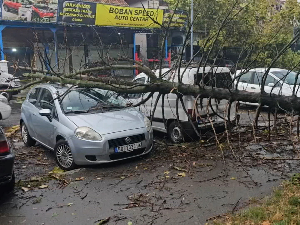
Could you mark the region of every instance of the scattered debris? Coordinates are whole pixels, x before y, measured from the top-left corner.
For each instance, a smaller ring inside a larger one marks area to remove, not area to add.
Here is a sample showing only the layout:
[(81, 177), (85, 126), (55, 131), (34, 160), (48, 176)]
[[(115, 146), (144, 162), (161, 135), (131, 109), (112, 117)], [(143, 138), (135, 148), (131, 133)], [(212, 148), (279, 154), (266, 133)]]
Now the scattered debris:
[(41, 203), (42, 199), (42, 197), (39, 197), (35, 198), (32, 202), (32, 204), (36, 204)]
[(102, 225), (108, 223), (110, 219), (110, 217), (107, 218), (99, 221), (100, 222), (96, 221), (97, 223), (97, 225)]
[(176, 174), (180, 177), (185, 177), (186, 175), (186, 173), (184, 172)]
[(15, 125), (17, 126), (13, 126), (6, 130), (5, 133), (6, 137), (9, 138), (10, 138), (20, 130), (20, 125)]
[(29, 190), (29, 188), (23, 187), (20, 188), (25, 192), (28, 192)]
[(80, 178), (75, 178), (75, 181), (81, 181), (85, 179), (85, 177), (78, 177)]
[(173, 166), (174, 169), (180, 171), (187, 172), (187, 170), (185, 169), (179, 168), (181, 167)]
[(48, 185), (42, 185), (38, 187), (41, 189), (49, 188), (48, 187)]

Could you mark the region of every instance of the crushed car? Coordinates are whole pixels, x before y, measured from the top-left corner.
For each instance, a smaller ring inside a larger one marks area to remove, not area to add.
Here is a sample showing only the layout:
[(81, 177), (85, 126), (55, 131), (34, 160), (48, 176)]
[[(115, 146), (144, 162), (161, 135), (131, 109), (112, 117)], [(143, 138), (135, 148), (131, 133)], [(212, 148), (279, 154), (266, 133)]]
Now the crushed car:
[(26, 146), (33, 146), (37, 142), (54, 151), (57, 164), (64, 170), (69, 170), (73, 169), (78, 165), (87, 165), (107, 163), (148, 154), (153, 149), (153, 132), (149, 119), (136, 109), (131, 107), (127, 107), (125, 100), (115, 92), (107, 91), (95, 88), (70, 88), (56, 84), (45, 84), (36, 86), (30, 90), (21, 108), (21, 118), (20, 122), (22, 139)]

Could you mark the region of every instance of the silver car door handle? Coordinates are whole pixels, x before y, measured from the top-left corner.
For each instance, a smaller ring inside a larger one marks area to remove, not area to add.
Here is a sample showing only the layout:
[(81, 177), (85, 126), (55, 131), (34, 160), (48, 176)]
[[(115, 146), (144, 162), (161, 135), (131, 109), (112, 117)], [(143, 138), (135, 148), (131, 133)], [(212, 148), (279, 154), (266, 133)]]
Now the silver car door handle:
[(251, 89), (257, 89), (255, 87), (251, 87)]

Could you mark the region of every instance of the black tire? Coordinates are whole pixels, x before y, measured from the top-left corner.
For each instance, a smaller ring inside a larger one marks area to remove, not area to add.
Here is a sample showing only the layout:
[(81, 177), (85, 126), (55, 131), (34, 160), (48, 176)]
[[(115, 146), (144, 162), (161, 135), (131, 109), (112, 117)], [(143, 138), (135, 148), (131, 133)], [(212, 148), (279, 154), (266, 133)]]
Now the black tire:
[(59, 140), (56, 144), (54, 149), (55, 157), (56, 162), (60, 168), (67, 171), (75, 169), (77, 165), (75, 164), (71, 149), (67, 141), (63, 140)]
[(27, 128), (27, 127), (24, 122), (22, 122), (21, 127), (21, 133), (22, 139), (26, 147), (30, 147), (35, 145), (36, 143), (36, 141), (31, 137)]
[(172, 122), (168, 127), (168, 136), (170, 140), (174, 143), (178, 144), (184, 142), (185, 138), (184, 140), (184, 134), (182, 128), (178, 122), (176, 121)]
[(8, 193), (13, 191), (15, 186), (15, 174), (13, 173), (11, 181), (3, 186), (4, 193), (5, 192), (7, 192)]
[(8, 6), (6, 5), (3, 6), (4, 11), (9, 12), (10, 10)]

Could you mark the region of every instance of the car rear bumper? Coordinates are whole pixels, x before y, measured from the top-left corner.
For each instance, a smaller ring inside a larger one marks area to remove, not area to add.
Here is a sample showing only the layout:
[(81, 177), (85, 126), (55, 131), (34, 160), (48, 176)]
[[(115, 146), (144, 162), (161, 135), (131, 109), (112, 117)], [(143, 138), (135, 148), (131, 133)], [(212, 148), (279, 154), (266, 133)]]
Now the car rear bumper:
[[(104, 141), (99, 142), (95, 142), (80, 140), (73, 136), (68, 142), (72, 151), (74, 162), (78, 165), (89, 165), (107, 163), (131, 158), (141, 156), (147, 154), (152, 150), (153, 146), (153, 132), (147, 132), (146, 129), (138, 129), (134, 132), (126, 133), (124, 132), (121, 137), (120, 134), (114, 134), (108, 135), (104, 137)], [(141, 141), (142, 145), (141, 148), (134, 150), (130, 152), (118, 153), (115, 152), (114, 147), (110, 147), (108, 140), (112, 140), (127, 136), (139, 135), (140, 134), (145, 134), (145, 140)]]
[(13, 154), (11, 154), (4, 156), (0, 156), (0, 185), (3, 185), (10, 182), (13, 176), (13, 172), (14, 158), (15, 158)]

